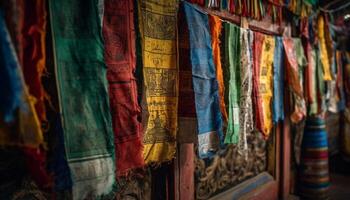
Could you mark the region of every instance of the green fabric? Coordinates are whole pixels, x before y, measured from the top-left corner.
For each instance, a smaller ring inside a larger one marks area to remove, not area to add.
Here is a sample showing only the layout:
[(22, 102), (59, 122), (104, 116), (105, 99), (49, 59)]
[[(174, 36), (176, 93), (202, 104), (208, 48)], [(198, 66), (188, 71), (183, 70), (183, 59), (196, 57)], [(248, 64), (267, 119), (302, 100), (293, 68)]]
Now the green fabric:
[(50, 8), (52, 32), (54, 47), (56, 70), (56, 74), (64, 134), (64, 140), (68, 162), (72, 176), (73, 184), (73, 199), (95, 198), (101, 195), (106, 194), (112, 189), (115, 180), (114, 173), (115, 169), (113, 135), (107, 90), (106, 69), (104, 62), (104, 52), (102, 36), (102, 15), (103, 1), (95, 0), (53, 0), (49, 2)]
[(318, 109), (317, 92), (317, 67), (319, 62), (317, 56), (316, 50), (314, 49), (313, 48), (310, 52), (313, 60), (313, 65), (315, 66), (311, 66), (312, 68), (312, 79), (314, 80), (313, 83), (313, 91), (312, 91), (314, 95), (313, 98), (314, 100), (315, 101), (310, 104), (309, 109), (308, 115), (316, 115), (318, 113)]
[(228, 103), (226, 104), (228, 107), (228, 113), (229, 115), (227, 131), (226, 132), (225, 143), (230, 144), (237, 144), (239, 139), (239, 108), (240, 86), (240, 42), (240, 27), (229, 23), (224, 23), (225, 35), (225, 59), (228, 64), (229, 72), (229, 76), (230, 76), (229, 80), (228, 90), (229, 94), (228, 95)]

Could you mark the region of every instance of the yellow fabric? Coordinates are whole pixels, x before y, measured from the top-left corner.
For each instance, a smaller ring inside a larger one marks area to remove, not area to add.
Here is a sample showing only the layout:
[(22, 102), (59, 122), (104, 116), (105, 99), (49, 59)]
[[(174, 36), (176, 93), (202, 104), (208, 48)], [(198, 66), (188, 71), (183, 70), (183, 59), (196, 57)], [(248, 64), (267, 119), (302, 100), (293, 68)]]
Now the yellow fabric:
[(330, 59), (329, 57), (330, 53), (328, 51), (326, 43), (325, 30), (324, 26), (325, 26), (324, 18), (321, 14), (318, 18), (318, 34), (320, 50), (320, 54), (321, 62), (323, 67), (324, 77), (323, 77), (325, 81), (329, 81), (332, 80), (331, 71)]
[(177, 43), (177, 37), (176, 33), (178, 0), (138, 0), (139, 10), (139, 22), (142, 41), (143, 66), (146, 106), (145, 111), (148, 115), (148, 119), (143, 122), (144, 126), (144, 149), (143, 154), (146, 164), (156, 162), (170, 161), (175, 156), (176, 148), (176, 143), (175, 141), (177, 129), (178, 85)]
[(274, 37), (266, 35), (263, 42), (262, 49), (261, 59), (261, 63), (259, 71), (260, 76), (259, 81), (259, 89), (262, 99), (263, 121), (263, 134), (267, 139), (273, 127), (272, 116), (272, 107), (273, 85), (273, 64), (275, 44), (275, 40)]
[(23, 104), (18, 113), (18, 120), (13, 124), (7, 124), (0, 119), (0, 146), (15, 146), (26, 147), (37, 148), (44, 143), (43, 134), (41, 129), (40, 122), (34, 107), (35, 102), (35, 98), (29, 95), (27, 91), (26, 91), (23, 97)]

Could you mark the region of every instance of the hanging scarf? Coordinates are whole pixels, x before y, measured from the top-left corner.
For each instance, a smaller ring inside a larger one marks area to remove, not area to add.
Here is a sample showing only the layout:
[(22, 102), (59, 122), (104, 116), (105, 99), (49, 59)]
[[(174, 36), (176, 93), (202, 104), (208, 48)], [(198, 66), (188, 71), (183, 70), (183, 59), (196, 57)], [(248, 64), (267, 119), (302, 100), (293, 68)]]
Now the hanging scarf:
[[(1, 10), (0, 12), (0, 30), (1, 34), (0, 41), (0, 60), (1, 64), (0, 75), (0, 90), (2, 91), (0, 95), (0, 122), (1, 126), (0, 137), (0, 146), (5, 145), (14, 145), (34, 148), (38, 148), (43, 142), (43, 137), (39, 121), (34, 108), (34, 100), (29, 94), (25, 85), (23, 75), (18, 62), (14, 47), (13, 47)], [(7, 122), (12, 122), (14, 127), (10, 128), (12, 126)], [(16, 115), (17, 110), (19, 110), (18, 115)]]
[(192, 79), (192, 69), (190, 55), (190, 46), (188, 25), (187, 24), (183, 7), (182, 5), (180, 8), (178, 22), (179, 26), (178, 30), (179, 42), (179, 58), (179, 104), (178, 108), (179, 118), (179, 131), (177, 139), (178, 143), (196, 143), (198, 133), (197, 128), (197, 124), (196, 113), (194, 92), (193, 88)]
[(0, 99), (0, 117), (6, 122), (13, 122), (15, 119), (15, 113), (22, 103), (21, 99), (22, 95), (24, 89), (21, 83), (21, 79), (19, 65), (17, 61), (16, 56), (14, 50), (12, 46), (10, 37), (6, 28), (6, 25), (1, 11), (1, 17), (0, 21), (1, 25), (0, 27), (1, 35), (1, 50), (0, 54), (1, 58), (0, 78), (0, 92), (1, 90)]
[(216, 68), (216, 77), (218, 81), (219, 96), (220, 102), (220, 108), (224, 122), (227, 123), (228, 118), (226, 110), (226, 107), (224, 99), (225, 90), (224, 83), (223, 72), (221, 64), (220, 51), (220, 37), (222, 25), (220, 18), (212, 15), (210, 15), (209, 18), (210, 29), (212, 38), (212, 44), (214, 60), (214, 64)]
[(261, 61), (262, 47), (264, 39), (264, 35), (257, 32), (254, 33), (253, 54), (253, 63), (254, 61), (253, 70), (253, 102), (255, 114), (254, 112), (255, 119), (254, 117), (255, 124), (255, 128), (259, 131), (262, 132), (263, 129), (264, 119), (262, 111), (262, 98), (261, 94), (259, 90), (260, 68)]
[(229, 89), (228, 100), (228, 125), (225, 139), (225, 143), (238, 144), (240, 123), (239, 120), (239, 110), (240, 88), (241, 84), (240, 75), (240, 59), (241, 55), (240, 38), (240, 28), (234, 24), (228, 23), (224, 23), (225, 31), (225, 37), (226, 44), (225, 48), (226, 52), (225, 55), (226, 63), (228, 63), (229, 73), (229, 84), (228, 91)]
[(145, 90), (146, 105), (145, 111), (148, 115), (148, 120), (144, 120), (145, 126), (145, 131), (143, 140), (144, 144), (144, 150), (143, 155), (146, 163), (169, 161), (175, 156), (176, 148), (176, 143), (175, 141), (177, 129), (178, 85), (177, 41), (176, 35), (177, 21), (177, 12), (178, 4), (177, 0), (163, 0), (159, 2), (151, 0), (139, 0), (140, 10), (141, 11), (139, 17), (143, 51), (143, 67)]
[(133, 18), (133, 2), (125, 0), (121, 1), (105, 0), (103, 32), (105, 43), (105, 60), (107, 67), (107, 78), (109, 82), (109, 93), (112, 118), (115, 140), (115, 148), (117, 175), (124, 175), (132, 169), (143, 166), (144, 162), (142, 157), (141, 128), (141, 124), (138, 120), (140, 116), (140, 108), (137, 99), (137, 86), (134, 74), (136, 65), (135, 48), (135, 38)]
[(274, 93), (273, 94), (273, 122), (277, 124), (280, 120), (283, 121), (284, 119), (284, 55), (282, 38), (280, 37), (276, 37), (275, 40), (275, 50), (274, 55), (273, 70), (274, 70), (273, 74), (273, 78), (274, 82), (273, 89)]
[(223, 138), (222, 125), (222, 118), (219, 105), (218, 83), (216, 77), (216, 70), (213, 61), (213, 57), (211, 45), (211, 39), (209, 27), (208, 16), (190, 4), (185, 2), (183, 3), (189, 29), (191, 54), (193, 86), (194, 88), (196, 109), (198, 124), (198, 149), (200, 158), (211, 158), (219, 148)]
[(56, 66), (56, 76), (63, 124), (64, 138), (67, 158), (71, 173), (73, 182), (73, 199), (77, 199), (96, 198), (111, 191), (115, 181), (114, 151), (112, 125), (109, 112), (109, 103), (108, 98), (106, 74), (103, 55), (102, 30), (102, 13), (99, 9), (102, 2), (96, 0), (82, 1), (57, 0), (49, 2), (50, 8), (52, 29)]
[(307, 88), (307, 92), (309, 100), (309, 108), (308, 115), (314, 115), (318, 114), (318, 104), (317, 95), (318, 91), (317, 86), (317, 66), (316, 53), (317, 53), (315, 49), (310, 49), (307, 55), (308, 59), (307, 72), (307, 76), (305, 77), (307, 82), (308, 87)]
[(275, 47), (275, 38), (271, 36), (265, 35), (262, 46), (261, 58), (259, 70), (259, 91), (261, 98), (263, 120), (262, 128), (261, 130), (266, 139), (268, 137), (273, 127), (272, 118), (272, 107), (273, 85), (273, 63)]
[(332, 80), (331, 68), (329, 54), (327, 47), (326, 40), (325, 25), (325, 21), (323, 16), (321, 14), (318, 18), (318, 34), (320, 53), (321, 59), (323, 67), (324, 75), (324, 79), (325, 81), (329, 81)]
[(45, 50), (46, 24), (46, 0), (25, 0), (23, 8), (24, 10), (24, 15), (22, 31), (23, 50), (23, 55), (21, 56), (23, 59), (22, 65), (24, 77), (29, 89), (31, 95), (36, 98), (35, 107), (38, 116), (41, 121), (45, 121), (46, 117), (44, 101), (44, 94), (45, 94), (41, 79), (45, 70), (46, 54)]
[(289, 38), (285, 37), (283, 40), (284, 47), (287, 60), (287, 67), (286, 74), (288, 85), (291, 91), (294, 106), (291, 116), (291, 121), (294, 123), (298, 123), (306, 114), (306, 107), (304, 98), (303, 85), (303, 74), (304, 68), (307, 64), (300, 38)]
[(253, 32), (247, 29), (240, 28), (240, 33), (241, 48), (240, 65), (240, 76), (241, 80), (240, 91), (240, 96), (239, 100), (240, 104), (239, 117), (239, 143), (238, 148), (239, 146), (238, 153), (244, 153), (246, 157), (247, 155), (248, 146), (247, 141), (247, 134), (253, 131), (254, 127), (253, 116), (252, 91), (253, 90), (252, 73), (253, 68), (252, 51), (251, 47), (253, 43)]

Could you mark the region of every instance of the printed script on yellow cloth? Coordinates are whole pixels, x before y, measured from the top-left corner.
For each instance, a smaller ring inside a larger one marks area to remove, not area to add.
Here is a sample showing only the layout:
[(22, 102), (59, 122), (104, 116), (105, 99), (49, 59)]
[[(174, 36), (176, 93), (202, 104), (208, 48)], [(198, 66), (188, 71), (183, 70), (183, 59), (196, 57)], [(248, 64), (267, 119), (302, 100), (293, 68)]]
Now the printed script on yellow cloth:
[(331, 69), (331, 68), (328, 51), (326, 43), (325, 27), (325, 23), (324, 18), (321, 14), (318, 18), (318, 33), (319, 43), (321, 62), (323, 67), (324, 77), (323, 77), (325, 81), (329, 81), (332, 80)]
[(143, 155), (146, 163), (162, 162), (171, 160), (175, 156), (176, 148), (177, 116), (178, 98), (178, 75), (177, 52), (177, 18), (178, 0), (139, 0), (139, 26), (142, 40), (142, 53), (144, 80), (144, 89), (146, 102), (142, 103), (146, 106), (143, 111), (148, 117), (143, 119), (144, 129), (144, 139), (143, 137), (144, 148)]
[(263, 127), (263, 134), (267, 139), (273, 127), (272, 116), (272, 107), (273, 85), (273, 64), (275, 44), (275, 38), (271, 36), (266, 35), (264, 38), (263, 43), (261, 56), (261, 60), (259, 86), (259, 91), (262, 97), (262, 106), (264, 122)]

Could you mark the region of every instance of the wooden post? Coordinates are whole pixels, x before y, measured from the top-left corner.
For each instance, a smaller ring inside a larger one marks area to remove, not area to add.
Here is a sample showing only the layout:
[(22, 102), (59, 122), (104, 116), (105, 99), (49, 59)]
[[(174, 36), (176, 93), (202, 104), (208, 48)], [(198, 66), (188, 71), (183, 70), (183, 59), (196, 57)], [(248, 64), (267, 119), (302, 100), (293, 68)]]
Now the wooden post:
[(281, 187), (281, 199), (287, 199), (290, 194), (290, 183), (291, 157), (291, 140), (290, 125), (289, 118), (285, 118), (283, 125), (282, 145), (282, 168)]

